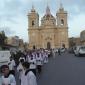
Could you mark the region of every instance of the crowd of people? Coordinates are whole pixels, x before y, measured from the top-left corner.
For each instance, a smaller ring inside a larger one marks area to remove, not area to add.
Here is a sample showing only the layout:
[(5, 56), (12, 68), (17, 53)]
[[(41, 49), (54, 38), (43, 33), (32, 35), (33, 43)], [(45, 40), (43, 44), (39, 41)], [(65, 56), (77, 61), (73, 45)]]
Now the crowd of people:
[[(38, 75), (40, 75), (42, 73), (42, 69), (43, 65), (46, 65), (44, 64), (48, 63), (49, 57), (50, 54), (51, 56), (51, 51), (49, 54), (49, 51), (44, 49), (39, 49), (35, 50), (30, 50), (26, 52), (23, 52), (21, 55), (20, 54), (16, 60), (14, 56), (11, 56), (10, 61), (8, 64), (9, 65), (2, 65), (1, 68), (2, 77), (1, 80), (2, 84), (0, 85), (17, 85), (16, 82), (16, 75), (18, 75), (19, 73), (18, 79), (20, 80), (18, 80), (20, 83), (20, 85), (37, 85), (37, 79), (36, 79)], [(16, 70), (17, 72), (14, 71)]]
[[(49, 58), (50, 57), (56, 58), (55, 57), (56, 51), (54, 49), (50, 50), (42, 49), (32, 49), (34, 50), (30, 50), (22, 52), (20, 51), (16, 53), (17, 54), (11, 53), (11, 55), (10, 60), (7, 65), (2, 65), (0, 69), (1, 69), (2, 76), (1, 79), (1, 85), (17, 85), (16, 79), (16, 75), (18, 75), (18, 78), (17, 78), (20, 84), (21, 85), (37, 85), (37, 76), (39, 76), (42, 72), (42, 68), (47, 62), (48, 64)], [(58, 51), (58, 55), (61, 55), (60, 48)]]

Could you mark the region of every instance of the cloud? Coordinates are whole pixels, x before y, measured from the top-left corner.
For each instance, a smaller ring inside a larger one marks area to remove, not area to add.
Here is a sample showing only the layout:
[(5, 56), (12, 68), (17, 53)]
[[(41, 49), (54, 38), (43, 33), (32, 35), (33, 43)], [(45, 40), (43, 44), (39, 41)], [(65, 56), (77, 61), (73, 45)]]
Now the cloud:
[(5, 27), (0, 27), (0, 31), (4, 31), (7, 36), (9, 36), (16, 33), (15, 32), (15, 31), (12, 30), (8, 27), (7, 27), (3, 26)]
[[(47, 0), (0, 0), (0, 27), (4, 29), (5, 29), (7, 35), (11, 35), (12, 33), (19, 36), (27, 41), (28, 39), (27, 28), (28, 30), (28, 24), (27, 15), (30, 10), (32, 6), (33, 3), (34, 5), (34, 6), (37, 12), (39, 13), (40, 17), (41, 18), (45, 13), (46, 6), (47, 4)], [(70, 36), (74, 35), (75, 36), (79, 35), (79, 33), (85, 25), (84, 24), (85, 21), (84, 20), (85, 16), (84, 18), (85, 12), (85, 0), (62, 0), (61, 2), (63, 3), (63, 7), (68, 11), (69, 19), (68, 17), (69, 21), (69, 30)], [(52, 14), (55, 15), (56, 15), (56, 13), (59, 7), (60, 1), (61, 0), (49, 0), (49, 4), (51, 11)], [(76, 33), (75, 30), (75, 29), (77, 29)]]
[(85, 30), (85, 21), (84, 17), (85, 19), (85, 14), (79, 14), (81, 15), (74, 16), (72, 20), (69, 20), (69, 34), (70, 38), (72, 36), (80, 36), (80, 32), (84, 30)]

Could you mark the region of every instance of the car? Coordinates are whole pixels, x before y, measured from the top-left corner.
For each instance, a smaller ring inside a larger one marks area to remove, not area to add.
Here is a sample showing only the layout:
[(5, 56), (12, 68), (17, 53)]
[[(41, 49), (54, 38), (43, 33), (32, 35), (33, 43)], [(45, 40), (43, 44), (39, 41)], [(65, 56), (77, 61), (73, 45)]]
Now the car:
[(74, 46), (73, 49), (74, 55), (77, 56), (78, 56), (78, 53), (80, 46)]
[(80, 56), (85, 55), (85, 46), (76, 46), (74, 49), (74, 55), (76, 56)]
[(80, 56), (84, 55), (85, 57), (85, 46), (81, 46), (79, 50), (79, 55), (82, 55)]

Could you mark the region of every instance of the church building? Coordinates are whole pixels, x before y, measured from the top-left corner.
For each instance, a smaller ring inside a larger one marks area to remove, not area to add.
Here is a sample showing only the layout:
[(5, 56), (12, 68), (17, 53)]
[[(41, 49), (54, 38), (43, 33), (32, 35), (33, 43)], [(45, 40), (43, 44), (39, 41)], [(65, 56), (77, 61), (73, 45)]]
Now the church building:
[(55, 14), (56, 16), (54, 17), (51, 12), (49, 6), (47, 5), (46, 9), (46, 13), (44, 15), (41, 19), (41, 23), (39, 26), (40, 21), (39, 23), (39, 15), (36, 11), (34, 7), (33, 6), (29, 14), (28, 15), (28, 27), (29, 43), (29, 48), (32, 49), (34, 47), (38, 48), (36, 49), (43, 48), (49, 48), (47, 49), (54, 48), (59, 48), (63, 47), (67, 48), (69, 47), (68, 38), (68, 27), (67, 14), (67, 10), (66, 12), (61, 4), (60, 6), (56, 14)]

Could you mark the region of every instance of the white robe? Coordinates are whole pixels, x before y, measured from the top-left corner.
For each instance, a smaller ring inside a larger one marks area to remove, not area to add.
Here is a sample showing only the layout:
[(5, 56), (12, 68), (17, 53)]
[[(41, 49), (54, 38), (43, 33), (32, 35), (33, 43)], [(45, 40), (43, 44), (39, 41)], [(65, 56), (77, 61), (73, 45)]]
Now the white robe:
[(28, 85), (27, 82), (27, 78), (26, 77), (28, 76), (25, 76), (25, 71), (22, 72), (21, 81), (21, 85)]
[(24, 69), (21, 63), (20, 62), (17, 68), (18, 73), (19, 71), (19, 78), (21, 81), (21, 79)]
[(27, 81), (28, 85), (37, 85), (36, 77), (32, 71), (29, 71), (27, 75)]
[(29, 71), (26, 76), (24, 72), (22, 79), (21, 80), (21, 85), (37, 85), (36, 77), (32, 71)]
[(53, 58), (55, 58), (55, 52), (56, 54), (55, 50), (52, 50)]
[(44, 56), (44, 63), (48, 63), (48, 55), (45, 51)]
[(36, 58), (37, 65), (43, 65), (43, 58), (40, 52), (38, 57), (38, 54)]
[(6, 78), (3, 76), (2, 75), (1, 81), (1, 85), (8, 85), (8, 84), (12, 85), (16, 85), (16, 83), (15, 78), (11, 73), (8, 78)]
[(26, 61), (29, 62), (29, 57), (30, 59), (29, 53), (26, 57)]
[(13, 60), (9, 62), (9, 68), (10, 70), (14, 70), (15, 62), (14, 60)]
[(32, 60), (30, 56), (29, 61), (30, 65), (30, 69), (36, 69), (36, 58), (35, 60), (34, 56)]

